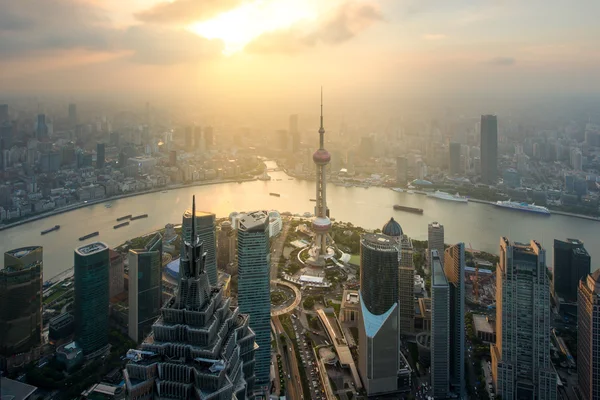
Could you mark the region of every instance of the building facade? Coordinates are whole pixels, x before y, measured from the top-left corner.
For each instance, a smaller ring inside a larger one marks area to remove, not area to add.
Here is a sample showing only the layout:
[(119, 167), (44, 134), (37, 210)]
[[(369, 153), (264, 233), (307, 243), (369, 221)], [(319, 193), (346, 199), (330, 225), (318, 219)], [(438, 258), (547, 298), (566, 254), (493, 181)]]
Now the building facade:
[(449, 326), (450, 354), (449, 363), (450, 381), (451, 391), (462, 399), (466, 394), (464, 370), (465, 338), (465, 289), (464, 285), (465, 269), (465, 247), (464, 243), (458, 243), (445, 250), (444, 272), (449, 284), (449, 300), (450, 322)]
[(554, 252), (554, 262), (552, 286), (552, 291), (555, 303), (560, 306), (563, 304), (572, 304), (577, 303), (577, 297), (579, 286), (579, 282), (590, 274), (591, 264), (591, 258), (584, 246), (583, 242), (577, 239), (568, 239), (565, 241), (555, 239), (553, 248)]
[(443, 258), (444, 250), (444, 226), (438, 222), (433, 222), (428, 225), (428, 253), (429, 265), (431, 268), (431, 259), (429, 258), (432, 250), (437, 250), (441, 260), (442, 266), (444, 262)]
[(363, 384), (368, 396), (380, 395), (397, 392), (399, 384), (398, 374), (401, 360), (400, 356), (398, 322), (399, 318), (398, 299), (398, 267), (400, 260), (400, 246), (394, 238), (381, 234), (364, 234), (361, 238), (360, 246), (361, 254), (360, 289), (359, 293), (360, 309), (358, 326), (359, 330), (359, 347), (358, 368)]
[(580, 281), (578, 291), (578, 308), (577, 351), (577, 366), (578, 388), (580, 394), (584, 400), (600, 399), (600, 359), (597, 357), (600, 352), (600, 326), (598, 322), (600, 321), (600, 270), (596, 270), (593, 274), (587, 275), (584, 279)]
[(162, 237), (158, 232), (140, 249), (130, 249), (128, 254), (129, 268), (129, 295), (128, 332), (131, 339), (139, 343), (152, 331), (152, 325), (159, 315), (162, 304)]
[(449, 148), (450, 174), (459, 174), (461, 171), (461, 147), (460, 143), (451, 142), (449, 145)]
[[(206, 272), (209, 278), (211, 285), (215, 286), (218, 282), (216, 252), (216, 223), (214, 214), (208, 212), (196, 211), (195, 219), (195, 227), (196, 233), (203, 244), (204, 251), (207, 253), (206, 267)], [(182, 239), (189, 242), (192, 229), (192, 212), (189, 208), (183, 215), (182, 226)], [(185, 250), (182, 246), (182, 252)]]
[(482, 115), (481, 118), (480, 134), (481, 148), (481, 177), (483, 182), (490, 185), (496, 184), (497, 179), (497, 169), (498, 147), (498, 129), (497, 116), (493, 115)]
[(235, 262), (236, 246), (236, 233), (230, 221), (224, 221), (221, 225), (218, 235), (217, 252), (217, 265), (219, 269), (225, 270), (229, 270), (229, 265)]
[(496, 393), (504, 399), (556, 400), (557, 396), (557, 376), (551, 364), (550, 353), (550, 325), (551, 321), (549, 279), (546, 263), (545, 251), (537, 241), (533, 240), (528, 244), (513, 242), (503, 236), (500, 241), (500, 259), (496, 274), (496, 344), (491, 346), (492, 368), (492, 375)]
[(118, 252), (111, 249), (109, 251), (110, 262), (109, 279), (109, 298), (113, 298), (115, 296), (124, 292), (124, 260), (122, 255)]
[(450, 292), (449, 283), (444, 271), (440, 254), (436, 249), (432, 249), (430, 253), (431, 267), (431, 340), (430, 344), (431, 350), (431, 379), (432, 393), (434, 398), (445, 398), (449, 395), (450, 375), (450, 321)]
[(110, 263), (108, 247), (104, 243), (96, 242), (76, 248), (74, 256), (74, 283), (75, 287), (74, 306), (75, 330), (75, 340), (82, 349), (86, 357), (93, 357), (101, 354), (108, 349), (108, 326), (109, 304), (109, 273)]
[(271, 265), (270, 254), (269, 225), (269, 216), (264, 210), (238, 215), (237, 220), (238, 250), (238, 304), (241, 312), (250, 315), (250, 326), (255, 333), (258, 346), (256, 353), (256, 367), (255, 372), (257, 385), (267, 385), (270, 380), (271, 341), (270, 328), (270, 269)]
[(408, 181), (408, 161), (406, 157), (396, 157), (396, 184), (400, 186), (406, 185)]

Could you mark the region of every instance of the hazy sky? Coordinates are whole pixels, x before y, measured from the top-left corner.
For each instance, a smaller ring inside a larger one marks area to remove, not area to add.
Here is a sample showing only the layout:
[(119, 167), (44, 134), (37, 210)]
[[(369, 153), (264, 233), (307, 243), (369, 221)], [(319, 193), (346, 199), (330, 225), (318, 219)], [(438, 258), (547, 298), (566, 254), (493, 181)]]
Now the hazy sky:
[(452, 94), (600, 93), (600, 0), (366, 0), (59, 0), (0, 0), (0, 93), (121, 94), (165, 94), (181, 96), (249, 99), (278, 95), (290, 98), (307, 99), (322, 83), (334, 97), (355, 97)]

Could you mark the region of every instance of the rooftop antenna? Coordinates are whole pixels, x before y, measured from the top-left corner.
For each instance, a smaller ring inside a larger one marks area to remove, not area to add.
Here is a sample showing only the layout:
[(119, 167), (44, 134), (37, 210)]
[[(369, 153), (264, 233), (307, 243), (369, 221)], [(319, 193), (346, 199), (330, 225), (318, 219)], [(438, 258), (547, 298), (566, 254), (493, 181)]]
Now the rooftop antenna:
[(196, 233), (195, 230), (195, 195), (193, 195), (192, 206), (191, 226), (191, 230), (189, 256), (189, 261), (191, 266), (192, 272), (192, 277), (197, 277), (196, 263), (195, 238)]
[(325, 132), (323, 124), (323, 89), (321, 85), (321, 108), (320, 123), (320, 127), (319, 131), (320, 135), (320, 148), (323, 149), (324, 147), (324, 134)]

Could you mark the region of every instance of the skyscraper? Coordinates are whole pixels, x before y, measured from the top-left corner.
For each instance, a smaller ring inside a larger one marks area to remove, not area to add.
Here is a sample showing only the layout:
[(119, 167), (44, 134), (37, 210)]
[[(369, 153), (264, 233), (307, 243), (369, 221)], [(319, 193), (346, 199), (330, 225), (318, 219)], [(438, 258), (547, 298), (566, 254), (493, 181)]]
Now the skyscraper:
[[(428, 225), (428, 256), (431, 255), (431, 250), (436, 250), (440, 256), (440, 260), (443, 267), (444, 241), (444, 226), (438, 222), (433, 222)], [(429, 260), (429, 265), (431, 268), (431, 260)]]
[(124, 263), (123, 256), (118, 252), (111, 249), (109, 251), (110, 262), (109, 279), (109, 299), (121, 293), (125, 290), (124, 285)]
[(186, 128), (185, 126), (184, 136), (185, 148), (191, 150), (193, 145), (193, 130), (192, 126), (187, 126)]
[(193, 132), (195, 148), (198, 150), (203, 151), (205, 150), (205, 142), (203, 138), (202, 128), (199, 126), (194, 126)]
[(128, 325), (129, 335), (132, 340), (139, 342), (143, 340), (152, 330), (152, 325), (159, 315), (162, 304), (162, 236), (158, 233), (150, 238), (143, 248), (139, 249), (130, 249), (128, 254), (129, 266), (129, 321)]
[(432, 279), (431, 284), (431, 369), (431, 379), (432, 393), (435, 398), (446, 398), (449, 392), (450, 374), (450, 294), (449, 285), (441, 260), (440, 254), (437, 249), (431, 249), (430, 254)]
[(600, 318), (600, 270), (596, 270), (593, 274), (587, 276), (580, 281), (578, 291), (578, 306), (577, 311), (578, 315), (577, 344), (577, 367), (578, 389), (584, 400), (592, 400), (600, 398), (600, 359), (597, 357), (600, 352), (600, 328), (597, 322)]
[(510, 242), (508, 238), (502, 237), (500, 241), (500, 259), (496, 274), (496, 344), (491, 346), (492, 374), (496, 393), (504, 399), (518, 399), (551, 400), (557, 398), (557, 377), (551, 365), (550, 352), (550, 321), (551, 323), (549, 280), (546, 264), (545, 251), (537, 241), (533, 240), (528, 244)]
[(234, 262), (235, 258), (235, 231), (230, 221), (225, 221), (221, 224), (218, 236), (217, 251), (217, 264), (218, 268), (222, 269), (226, 269), (230, 264)]
[(332, 242), (329, 232), (331, 228), (331, 222), (329, 216), (329, 211), (326, 200), (326, 165), (330, 162), (331, 158), (330, 154), (324, 147), (324, 137), (325, 131), (323, 125), (323, 115), (322, 92), (321, 93), (321, 108), (320, 127), (319, 131), (320, 137), (320, 147), (313, 155), (313, 160), (316, 166), (316, 194), (315, 217), (312, 223), (312, 227), (315, 234), (313, 238), (313, 242), (309, 251), (310, 256), (306, 262), (311, 265), (318, 266), (325, 266), (325, 257), (327, 254), (327, 244), (328, 240)]
[(38, 246), (31, 246), (8, 251), (4, 255), (4, 267), (0, 272), (0, 357), (9, 357), (19, 353), (28, 352), (31, 348), (42, 345), (42, 293), (43, 271), (43, 248)]
[(75, 340), (81, 347), (86, 357), (94, 357), (103, 353), (108, 349), (108, 323), (109, 301), (109, 267), (110, 263), (108, 247), (104, 243), (97, 242), (81, 246), (74, 251), (74, 284), (75, 288), (74, 305), (75, 331)]
[[(255, 335), (249, 325), (249, 316), (240, 313), (239, 308), (231, 306), (231, 299), (224, 296), (222, 289), (211, 285), (205, 270), (205, 254), (193, 224), (189, 238), (193, 239), (184, 243), (185, 250), (181, 260), (178, 288), (175, 295), (162, 307), (159, 318), (152, 326), (153, 337), (141, 344), (140, 350), (131, 350), (126, 354), (129, 360), (124, 375), (125, 383), (130, 399), (166, 398), (183, 399), (244, 399), (251, 398), (255, 379), (254, 375)], [(195, 201), (191, 213), (195, 215)]]
[(46, 122), (46, 118), (45, 114), (38, 114), (37, 118), (36, 131), (36, 139), (41, 140), (42, 140), (48, 137), (48, 128)]
[(205, 148), (206, 150), (210, 150), (213, 148), (214, 144), (214, 130), (212, 126), (207, 126), (204, 130), (204, 136)]
[(461, 171), (461, 147), (460, 143), (451, 142), (449, 146), (450, 173), (451, 174), (459, 174)]
[(256, 335), (256, 341), (259, 347), (256, 353), (256, 382), (260, 385), (268, 385), (270, 375), (270, 350), (271, 346), (270, 327), (270, 265), (269, 217), (265, 211), (257, 211), (238, 215), (237, 220), (238, 250), (238, 302), (241, 312), (250, 315), (250, 326)]
[(97, 147), (96, 154), (97, 152), (96, 161), (96, 169), (100, 169), (104, 168), (105, 162), (105, 144), (103, 143), (97, 143)]
[(491, 185), (496, 183), (497, 177), (498, 140), (498, 131), (497, 116), (493, 115), (482, 115), (481, 118), (480, 134), (481, 148), (481, 177), (483, 182)]
[(396, 160), (396, 184), (402, 186), (402, 185), (406, 185), (408, 180), (408, 162), (406, 158), (407, 157), (397, 157)]
[[(196, 211), (195, 219), (195, 231), (203, 244), (203, 248), (207, 253), (205, 269), (210, 281), (211, 285), (215, 286), (218, 282), (217, 268), (216, 263), (216, 228), (215, 215), (208, 212)], [(190, 241), (192, 229), (192, 210), (188, 208), (183, 215), (182, 226), (182, 237), (184, 241)], [(182, 255), (186, 249), (182, 248)]]
[(359, 350), (358, 368), (364, 386), (368, 396), (378, 395), (397, 392), (398, 388), (398, 372), (400, 364), (400, 357), (398, 323), (399, 316), (398, 303), (398, 267), (400, 260), (400, 247), (394, 238), (381, 234), (364, 234), (361, 238), (360, 244), (361, 254), (360, 286), (359, 297), (360, 304), (359, 323)]
[(76, 104), (72, 103), (68, 105), (68, 117), (69, 123), (71, 127), (75, 127), (78, 121)]
[[(577, 296), (580, 280), (585, 279), (590, 272), (591, 264), (591, 258), (584, 246), (583, 242), (577, 239), (568, 239), (565, 241), (555, 239), (553, 248), (554, 252), (554, 262), (552, 288), (554, 299), (557, 305), (577, 303)], [(573, 309), (569, 310), (574, 313)]]
[(298, 114), (294, 114), (289, 116), (289, 130), (292, 140), (292, 150), (294, 153), (299, 151), (300, 147), (300, 134), (298, 128)]
[(9, 110), (8, 104), (0, 104), (0, 123), (9, 119), (8, 108)]
[(464, 364), (465, 342), (465, 290), (464, 286), (465, 268), (465, 247), (464, 243), (458, 243), (445, 250), (444, 271), (449, 284), (449, 309), (450, 313), (449, 334), (449, 345), (450, 349), (449, 360), (450, 383), (452, 392), (456, 394), (462, 399), (466, 395), (465, 390)]

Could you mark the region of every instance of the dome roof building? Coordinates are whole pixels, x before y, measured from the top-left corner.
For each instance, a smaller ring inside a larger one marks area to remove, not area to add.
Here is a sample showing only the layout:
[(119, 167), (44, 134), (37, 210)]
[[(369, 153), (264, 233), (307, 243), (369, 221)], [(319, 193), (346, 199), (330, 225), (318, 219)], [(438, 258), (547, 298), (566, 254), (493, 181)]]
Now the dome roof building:
[(399, 237), (403, 235), (403, 231), (399, 223), (392, 217), (383, 227), (381, 232), (385, 235), (393, 237)]

